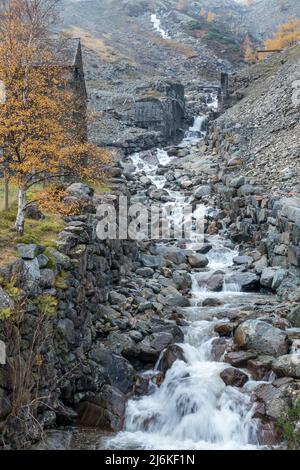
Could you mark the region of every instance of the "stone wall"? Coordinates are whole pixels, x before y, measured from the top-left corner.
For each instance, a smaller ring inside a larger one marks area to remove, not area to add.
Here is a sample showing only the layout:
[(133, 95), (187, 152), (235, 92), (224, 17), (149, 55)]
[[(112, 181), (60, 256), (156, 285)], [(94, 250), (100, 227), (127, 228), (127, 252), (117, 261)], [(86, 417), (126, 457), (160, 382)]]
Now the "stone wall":
[(266, 185), (258, 185), (255, 179), (247, 176), (247, 169), (244, 165), (238, 150), (239, 146), (239, 135), (232, 130), (214, 125), (211, 129), (206, 143), (210, 150), (218, 153), (222, 158), (222, 162), (219, 168), (219, 172), (213, 185), (214, 192), (217, 196), (217, 205), (222, 211), (223, 222), (230, 230), (232, 239), (239, 243), (250, 243), (264, 255), (265, 261), (264, 269), (269, 269), (270, 278), (266, 287), (273, 287), (279, 294), (287, 296), (292, 300), (300, 300), (300, 291), (293, 292), (300, 284), (300, 198), (294, 195), (282, 194), (273, 195), (266, 181)]
[[(11, 307), (13, 313), (21, 302), (12, 299), (11, 294), (18, 287), (24, 314), (18, 319), (0, 320), (0, 339), (6, 343), (6, 365), (0, 365), (0, 431), (3, 443), (9, 447), (21, 448), (38, 439), (41, 429), (71, 423), (75, 417), (78, 403), (95, 396), (104, 410), (102, 420), (98, 418), (98, 424), (107, 429), (119, 427), (121, 411), (115, 408), (124, 406), (126, 393), (130, 393), (133, 383), (133, 374), (129, 373), (127, 383), (123, 383), (122, 391), (113, 388), (111, 375), (114, 376), (114, 362), (118, 360), (102, 348), (102, 339), (109, 330), (118, 328), (118, 318), (112, 319), (105, 304), (112, 293), (113, 286), (119, 283), (122, 276), (128, 274), (137, 256), (137, 246), (135, 242), (114, 240), (100, 241), (96, 235), (97, 216), (95, 209), (92, 191), (84, 185), (74, 184), (69, 190), (69, 197), (84, 199), (89, 209), (84, 215), (68, 217), (64, 231), (59, 234), (56, 248), (33, 245), (18, 245), (19, 258), (1, 270), (0, 309)], [(118, 369), (131, 366), (125, 359), (119, 358)], [(16, 370), (21, 377), (16, 378)], [(36, 403), (31, 405), (35, 397)]]
[(175, 141), (182, 134), (185, 114), (185, 108), (184, 87), (180, 83), (166, 82), (160, 82), (152, 86), (153, 88), (145, 91), (145, 96), (136, 101), (133, 107), (128, 113), (128, 117), (132, 119), (136, 126), (150, 130), (160, 132), (166, 141)]

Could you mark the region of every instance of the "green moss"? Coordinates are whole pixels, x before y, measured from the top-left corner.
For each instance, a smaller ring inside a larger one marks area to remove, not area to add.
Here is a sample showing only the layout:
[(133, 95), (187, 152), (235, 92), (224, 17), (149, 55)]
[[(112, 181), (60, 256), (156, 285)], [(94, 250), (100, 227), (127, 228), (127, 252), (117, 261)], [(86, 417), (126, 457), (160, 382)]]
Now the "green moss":
[(35, 304), (37, 308), (40, 313), (49, 316), (55, 316), (57, 311), (58, 300), (54, 297), (47, 294), (45, 294), (38, 296), (34, 301), (34, 306)]
[(300, 419), (300, 398), (293, 407), (288, 410), (287, 416), (285, 420), (278, 420), (277, 424), (287, 445), (289, 449), (300, 449), (300, 435), (299, 430), (296, 430), (296, 425)]
[(7, 319), (11, 317), (12, 315), (12, 309), (9, 307), (1, 309), (0, 310), (0, 321), (2, 321)]
[(55, 280), (55, 287), (58, 289), (66, 290), (69, 287), (68, 282), (69, 276), (65, 271), (61, 271)]

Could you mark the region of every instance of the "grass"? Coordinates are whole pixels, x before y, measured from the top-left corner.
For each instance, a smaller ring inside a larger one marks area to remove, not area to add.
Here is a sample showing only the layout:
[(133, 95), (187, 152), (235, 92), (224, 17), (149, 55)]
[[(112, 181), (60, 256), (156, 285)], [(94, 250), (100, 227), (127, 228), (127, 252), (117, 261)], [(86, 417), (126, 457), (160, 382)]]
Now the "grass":
[[(45, 219), (41, 220), (26, 219), (25, 224), (25, 230), (23, 236), (18, 236), (12, 229), (14, 224), (17, 210), (17, 195), (18, 191), (16, 187), (10, 185), (9, 196), (9, 201), (10, 205), (9, 210), (5, 211), (3, 209), (3, 186), (1, 183), (0, 188), (0, 266), (3, 266), (13, 260), (17, 255), (16, 245), (19, 243), (31, 243), (40, 244), (44, 246), (54, 246), (56, 237), (59, 232), (63, 230), (64, 222), (60, 215), (52, 214), (45, 214)], [(36, 188), (28, 193), (28, 200), (34, 199), (40, 188)]]
[[(9, 193), (9, 202), (10, 206), (8, 211), (3, 210), (4, 196), (3, 185), (0, 179), (0, 266), (4, 266), (17, 257), (17, 251), (16, 247), (18, 243), (30, 243), (39, 244), (48, 247), (54, 247), (57, 238), (57, 234), (63, 230), (65, 224), (62, 216), (57, 214), (45, 214), (44, 220), (35, 220), (27, 218), (25, 222), (25, 228), (23, 236), (18, 236), (13, 230), (17, 209), (17, 199), (18, 189), (14, 186), (10, 184)], [(101, 194), (109, 192), (111, 188), (106, 184), (102, 182), (100, 183), (95, 183), (93, 187), (96, 193)], [(42, 188), (41, 186), (37, 186), (28, 192), (28, 201), (37, 199), (37, 195)]]

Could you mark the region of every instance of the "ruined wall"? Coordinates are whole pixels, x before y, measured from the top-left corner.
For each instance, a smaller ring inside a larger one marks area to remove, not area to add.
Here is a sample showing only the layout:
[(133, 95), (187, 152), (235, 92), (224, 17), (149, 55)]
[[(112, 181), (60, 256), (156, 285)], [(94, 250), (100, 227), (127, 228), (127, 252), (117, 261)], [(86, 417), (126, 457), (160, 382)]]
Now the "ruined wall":
[[(64, 231), (59, 234), (56, 249), (35, 245), (18, 245), (19, 259), (1, 270), (0, 309), (11, 307), (13, 312), (18, 303), (11, 298), (12, 289), (19, 288), (25, 303), (25, 310), (20, 320), (9, 319), (0, 321), (0, 338), (6, 345), (6, 365), (0, 365), (0, 432), (4, 445), (21, 448), (39, 439), (41, 430), (59, 424), (71, 424), (75, 418), (78, 403), (96, 396), (103, 409), (102, 421), (98, 418), (99, 425), (109, 429), (120, 426), (120, 417), (115, 405), (124, 409), (126, 395), (133, 387), (134, 374), (130, 373), (131, 378), (121, 391), (113, 388), (109, 376), (113, 364), (112, 357), (101, 346), (103, 336), (111, 331), (118, 331), (122, 327), (103, 304), (110, 298), (114, 285), (119, 283), (122, 276), (128, 274), (137, 256), (136, 242), (112, 240), (102, 241), (96, 237), (96, 228), (98, 221), (91, 190), (84, 185), (74, 184), (69, 191), (69, 197), (85, 199), (89, 212), (79, 216), (68, 217)], [(125, 359), (120, 358), (118, 368), (130, 366)], [(36, 405), (30, 404), (35, 396)], [(29, 365), (30, 355), (34, 359)], [(9, 422), (4, 421), (11, 414)], [(28, 364), (30, 369), (25, 377)]]

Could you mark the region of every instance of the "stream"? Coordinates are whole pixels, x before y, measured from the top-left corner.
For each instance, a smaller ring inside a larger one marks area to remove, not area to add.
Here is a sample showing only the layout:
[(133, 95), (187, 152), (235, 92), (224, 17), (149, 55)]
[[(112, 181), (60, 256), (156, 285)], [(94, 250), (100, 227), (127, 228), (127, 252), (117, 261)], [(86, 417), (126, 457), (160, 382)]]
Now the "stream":
[[(188, 325), (184, 327), (185, 341), (179, 345), (183, 352), (184, 360), (176, 360), (165, 376), (163, 383), (159, 386), (153, 384), (149, 395), (128, 401), (124, 430), (113, 437), (105, 439), (104, 447), (110, 449), (253, 449), (259, 448), (257, 436), (257, 422), (252, 417), (254, 404), (250, 400), (251, 389), (259, 383), (250, 378), (242, 389), (225, 385), (219, 374), (230, 365), (223, 362), (223, 357), (215, 358), (212, 349), (213, 340), (219, 336), (214, 331), (215, 324), (221, 321), (228, 322), (232, 313), (243, 306), (249, 304), (262, 297), (260, 294), (242, 293), (238, 283), (231, 283), (226, 281), (232, 270), (233, 260), (238, 254), (231, 242), (216, 235), (207, 235), (206, 242), (213, 246), (207, 254), (209, 263), (206, 269), (192, 271), (191, 306), (182, 309)], [(167, 182), (161, 171), (157, 173), (158, 166), (143, 160), (138, 153), (131, 156), (137, 176), (145, 174), (157, 188), (165, 188)], [(193, 125), (186, 134), (179, 147), (190, 147), (197, 144), (205, 135), (207, 116), (196, 117)], [(203, 306), (201, 302), (208, 297), (206, 282), (211, 275), (218, 273), (226, 274), (220, 292), (213, 292), (214, 299), (222, 300), (221, 305)], [(189, 204), (189, 199), (182, 190), (175, 191), (166, 189), (170, 197), (180, 204)], [(164, 150), (157, 150), (156, 156), (160, 167), (172, 165), (172, 160)]]

